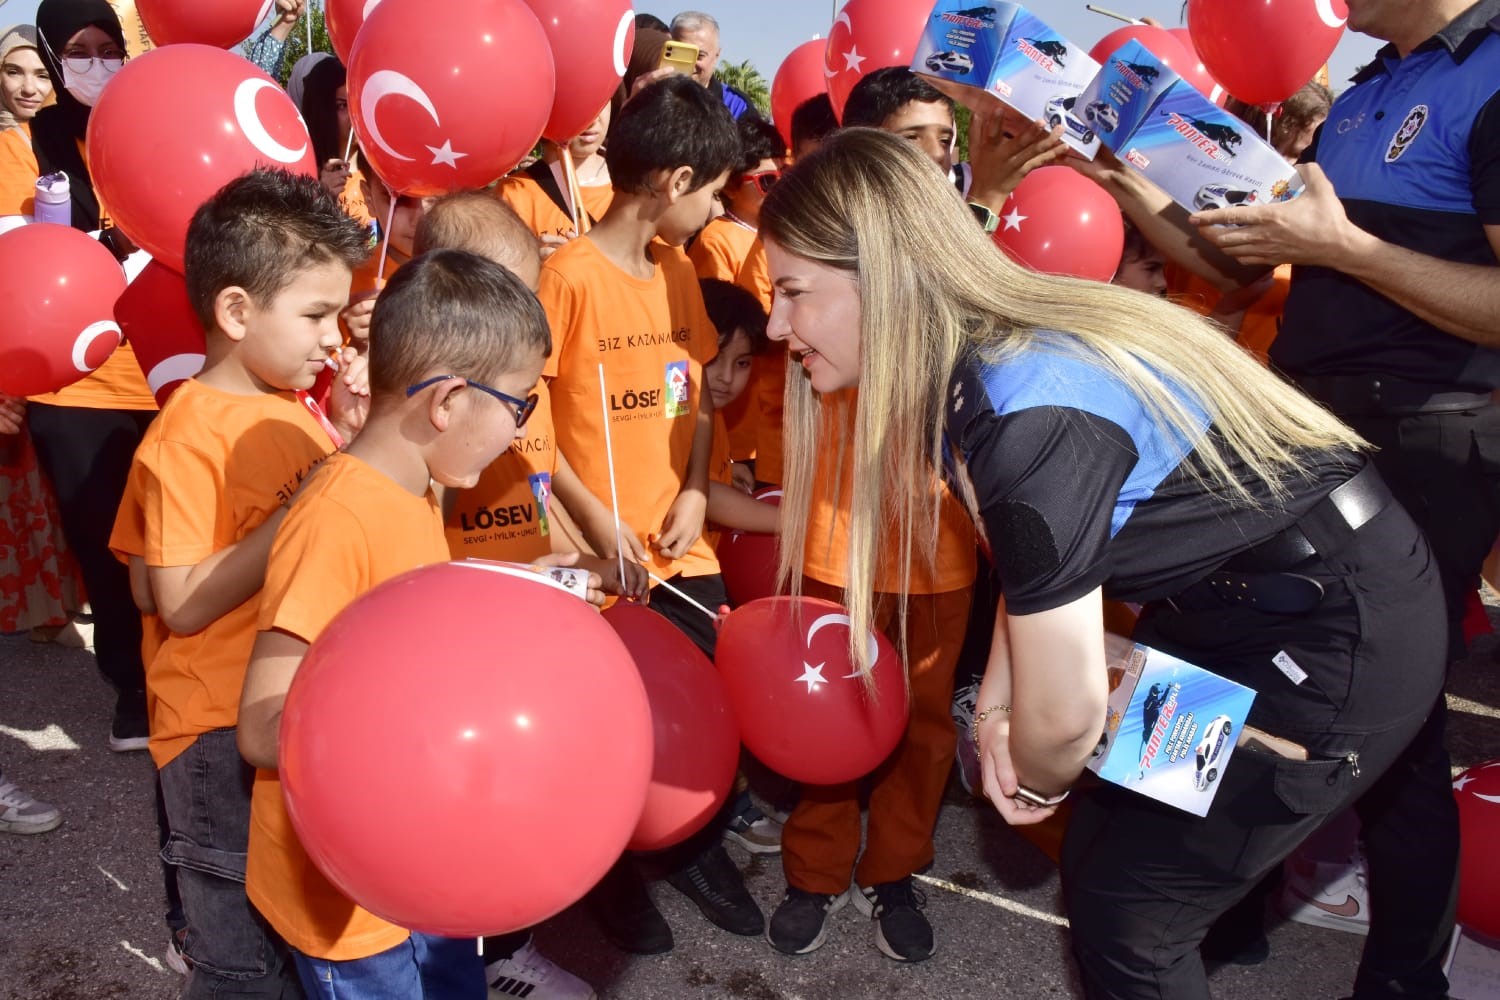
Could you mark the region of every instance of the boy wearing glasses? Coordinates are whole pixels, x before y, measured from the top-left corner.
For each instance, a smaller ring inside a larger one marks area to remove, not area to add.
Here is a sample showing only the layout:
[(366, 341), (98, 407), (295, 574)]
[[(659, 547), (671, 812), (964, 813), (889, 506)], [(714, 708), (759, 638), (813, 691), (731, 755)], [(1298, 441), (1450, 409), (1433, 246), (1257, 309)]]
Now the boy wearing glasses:
[(259, 608), (258, 629), (243, 690), (238, 744), (246, 760), (260, 769), (256, 774), (246, 891), (257, 909), (291, 946), (296, 967), (309, 997), (348, 1000), (379, 997), (482, 998), (485, 994), (484, 969), (472, 939), (455, 940), (409, 931), (380, 919), (340, 893), (309, 860), (288, 818), (278, 778), (279, 725), (286, 694), (309, 646), (338, 612), (363, 592), (398, 574), (449, 558), (441, 508), (433, 486), (470, 489), (500, 453), (522, 436), (536, 396), (532, 393), (551, 345), (545, 316), (532, 294), (515, 276), (492, 262), (462, 251), (439, 250), (414, 259), (397, 271), (375, 304), (370, 337), (370, 412), (365, 428), (347, 450), (327, 460), (297, 498), (274, 540)]
[(255, 614), (273, 536), (301, 479), (359, 429), (365, 407), (353, 368), (336, 380), (328, 417), (305, 394), (341, 342), (336, 316), (347, 298), (351, 269), (365, 257), (366, 235), (315, 181), (282, 171), (255, 171), (230, 183), (197, 211), (187, 235), (185, 269), (188, 293), (206, 332), (207, 362), (200, 374), (177, 389), (144, 436), (135, 456), (131, 479), (140, 481), (146, 574), (165, 637), (146, 669), (151, 755), (159, 770), (169, 835), (162, 857), (176, 867), (186, 920), (185, 953), (195, 969), (184, 996), (297, 996), (297, 984), (277, 942), (250, 908), (243, 889), (253, 774), (240, 758), (235, 744), (242, 680), (255, 636)]

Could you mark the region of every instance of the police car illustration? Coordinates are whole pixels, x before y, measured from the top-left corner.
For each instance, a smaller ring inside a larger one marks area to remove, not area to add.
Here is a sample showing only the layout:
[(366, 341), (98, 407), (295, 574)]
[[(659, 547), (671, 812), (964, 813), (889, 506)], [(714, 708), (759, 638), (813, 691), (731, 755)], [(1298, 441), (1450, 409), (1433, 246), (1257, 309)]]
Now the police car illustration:
[(1068, 96), (1060, 95), (1047, 102), (1044, 108), (1044, 117), (1050, 127), (1063, 125), (1084, 144), (1091, 143), (1095, 138), (1095, 133), (1089, 125), (1075, 116), (1073, 112), (1077, 96)]
[(1065, 64), (1065, 58), (1068, 52), (1066, 44), (1057, 40), (1047, 40), (1043, 41), (1027, 38), (1025, 41), (1038, 51), (1052, 59), (1061, 66)]
[(1106, 132), (1112, 132), (1117, 128), (1119, 123), (1117, 110), (1109, 103), (1101, 100), (1092, 102), (1086, 106), (1084, 114), (1086, 119), (1101, 131)]
[(1196, 767), (1194, 779), (1197, 790), (1201, 792), (1209, 790), (1219, 775), (1222, 759), (1233, 744), (1231, 739), (1233, 725), (1228, 715), (1221, 715), (1214, 718), (1205, 728), (1206, 734), (1196, 747)]
[(971, 58), (965, 54), (953, 51), (938, 52), (927, 58), (926, 63), (927, 68), (934, 72), (946, 71), (961, 74), (966, 74), (973, 70), (973, 63)]
[(1206, 210), (1244, 206), (1254, 203), (1257, 199), (1256, 192), (1235, 189), (1223, 184), (1208, 184), (1200, 188), (1193, 198), (1193, 205), (1196, 210)]

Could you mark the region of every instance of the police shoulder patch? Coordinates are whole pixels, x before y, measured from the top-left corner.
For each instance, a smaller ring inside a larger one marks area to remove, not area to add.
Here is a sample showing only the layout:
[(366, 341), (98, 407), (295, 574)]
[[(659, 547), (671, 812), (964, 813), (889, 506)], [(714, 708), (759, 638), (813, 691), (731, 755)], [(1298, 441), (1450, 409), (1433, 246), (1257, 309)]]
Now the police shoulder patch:
[(1392, 163), (1399, 159), (1410, 146), (1421, 131), (1429, 116), (1429, 107), (1425, 104), (1419, 104), (1408, 112), (1392, 140), (1385, 154), (1384, 159), (1386, 163)]

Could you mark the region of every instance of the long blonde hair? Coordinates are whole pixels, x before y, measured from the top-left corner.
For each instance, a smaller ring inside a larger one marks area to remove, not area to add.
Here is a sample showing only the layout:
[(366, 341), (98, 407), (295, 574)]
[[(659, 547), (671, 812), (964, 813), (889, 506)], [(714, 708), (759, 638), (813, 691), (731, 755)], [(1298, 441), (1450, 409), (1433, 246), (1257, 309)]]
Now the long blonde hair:
[[(872, 621), (876, 545), (895, 545), (903, 568), (918, 551), (931, 560), (936, 548), (939, 493), (927, 487), (943, 460), (944, 405), (952, 375), (965, 352), (977, 349), (992, 361), (1014, 356), (1035, 342), (1037, 327), (1063, 332), (1063, 339), (1119, 379), (1161, 424), (1195, 445), (1193, 472), (1207, 488), (1246, 505), (1254, 503), (1251, 491), (1231, 470), (1236, 459), (1279, 496), (1309, 450), (1363, 447), (1358, 435), (1292, 387), (1272, 376), (1209, 321), (1160, 299), (1102, 283), (1033, 273), (1011, 262), (981, 230), (947, 181), (911, 143), (879, 130), (858, 128), (838, 132), (779, 181), (763, 205), (760, 234), (794, 255), (854, 274), (861, 303), (859, 392), (852, 439), (837, 446), (854, 448), (845, 599), (852, 622), (850, 655), (868, 671), (863, 642)], [(794, 365), (788, 375), (784, 411), (785, 469), (780, 566), (782, 583), (798, 594), (815, 468), (828, 449), (820, 440), (819, 400), (804, 372)], [(979, 525), (972, 491), (958, 490)], [(909, 576), (903, 569), (900, 581), (903, 608)], [(1201, 430), (1205, 412), (1219, 436)], [(1188, 390), (1193, 407), (1172, 386)]]

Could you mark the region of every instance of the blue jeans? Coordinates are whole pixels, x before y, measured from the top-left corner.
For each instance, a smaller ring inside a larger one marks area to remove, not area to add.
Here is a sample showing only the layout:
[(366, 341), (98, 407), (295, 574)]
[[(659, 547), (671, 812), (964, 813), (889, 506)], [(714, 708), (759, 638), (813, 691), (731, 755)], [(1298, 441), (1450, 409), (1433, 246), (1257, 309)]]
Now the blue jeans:
[(189, 1000), (223, 1000), (230, 997), (263, 1000), (301, 1000), (302, 990), (286, 959), (284, 946), (251, 905), (244, 890), (253, 770), (240, 758), (234, 728), (205, 732), (158, 773), (169, 833), (160, 856), (175, 870), (187, 927), (183, 948), (194, 969), (183, 996)]
[(311, 957), (292, 949), (295, 966), (309, 998), (313, 1000), (485, 1000), (487, 992), (482, 961), (478, 954), (475, 939), (452, 939), (413, 932), (407, 940), (383, 952), (361, 959), (336, 961)]

